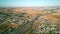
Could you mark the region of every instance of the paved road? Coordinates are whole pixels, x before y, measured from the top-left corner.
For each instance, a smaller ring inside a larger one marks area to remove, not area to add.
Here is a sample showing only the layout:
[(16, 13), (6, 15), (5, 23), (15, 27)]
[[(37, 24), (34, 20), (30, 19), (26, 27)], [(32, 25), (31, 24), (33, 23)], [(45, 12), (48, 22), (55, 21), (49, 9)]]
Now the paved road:
[(30, 22), (25, 24), (17, 29), (17, 30), (10, 33), (11, 34), (25, 34), (23, 33), (30, 30), (32, 26), (36, 19), (37, 20), (40, 16), (41, 15), (37, 15), (37, 16), (33, 18)]

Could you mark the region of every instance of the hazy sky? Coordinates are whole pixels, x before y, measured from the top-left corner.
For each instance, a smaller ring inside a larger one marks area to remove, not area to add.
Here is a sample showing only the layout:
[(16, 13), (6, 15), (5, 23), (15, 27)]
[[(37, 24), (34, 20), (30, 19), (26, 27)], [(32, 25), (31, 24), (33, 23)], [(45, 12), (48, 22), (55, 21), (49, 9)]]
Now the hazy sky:
[(60, 0), (0, 0), (0, 7), (33, 7), (46, 6), (60, 6)]

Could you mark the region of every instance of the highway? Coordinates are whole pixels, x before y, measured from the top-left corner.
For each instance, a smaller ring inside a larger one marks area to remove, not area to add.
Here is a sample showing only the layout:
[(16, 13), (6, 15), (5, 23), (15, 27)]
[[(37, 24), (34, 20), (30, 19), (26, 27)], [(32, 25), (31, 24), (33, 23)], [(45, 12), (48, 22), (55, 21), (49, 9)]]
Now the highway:
[(32, 27), (33, 23), (41, 16), (39, 15), (38, 15), (35, 17), (29, 22), (20, 27), (16, 30), (12, 32), (8, 33), (11, 34), (23, 34), (27, 31), (29, 31)]

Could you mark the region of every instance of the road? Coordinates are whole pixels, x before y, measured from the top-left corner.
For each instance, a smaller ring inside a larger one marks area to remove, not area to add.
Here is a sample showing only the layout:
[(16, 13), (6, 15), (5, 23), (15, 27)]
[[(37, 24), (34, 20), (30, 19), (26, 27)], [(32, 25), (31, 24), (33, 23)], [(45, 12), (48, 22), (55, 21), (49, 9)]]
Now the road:
[(20, 27), (16, 30), (8, 34), (24, 34), (24, 32), (29, 31), (32, 27), (33, 23), (41, 16), (39, 15), (38, 15), (32, 19), (29, 23), (27, 23)]

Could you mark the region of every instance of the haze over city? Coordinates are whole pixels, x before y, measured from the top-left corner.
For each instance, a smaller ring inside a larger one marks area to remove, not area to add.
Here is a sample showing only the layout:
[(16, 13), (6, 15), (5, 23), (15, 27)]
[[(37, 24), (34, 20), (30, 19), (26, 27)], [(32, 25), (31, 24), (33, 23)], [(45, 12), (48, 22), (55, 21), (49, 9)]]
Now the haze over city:
[(0, 34), (60, 34), (60, 0), (0, 0)]

